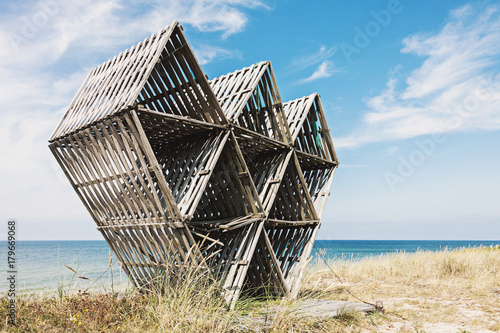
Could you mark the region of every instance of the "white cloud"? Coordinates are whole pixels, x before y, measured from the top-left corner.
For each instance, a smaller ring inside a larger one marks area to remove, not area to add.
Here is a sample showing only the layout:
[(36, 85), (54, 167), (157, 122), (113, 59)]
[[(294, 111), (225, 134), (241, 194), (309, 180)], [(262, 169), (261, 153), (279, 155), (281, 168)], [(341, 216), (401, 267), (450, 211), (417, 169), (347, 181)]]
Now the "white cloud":
[(309, 55), (294, 59), (291, 64), (292, 71), (298, 71), (303, 70), (314, 65), (319, 64), (315, 71), (308, 77), (304, 79), (298, 81), (299, 84), (313, 81), (321, 78), (325, 78), (331, 76), (333, 72), (337, 72), (339, 70), (334, 67), (333, 61), (327, 60), (334, 55), (337, 49), (334, 47), (328, 48), (321, 44), (319, 50), (315, 53)]
[(488, 130), (500, 129), (500, 75), (497, 65), (500, 60), (500, 11), (498, 6), (491, 6), (483, 9), (468, 5), (451, 12), (448, 22), (439, 32), (432, 34), (417, 34), (404, 39), (402, 52), (414, 54), (425, 58), (422, 64), (407, 77), (404, 85), (399, 84), (395, 72), (388, 81), (386, 87), (379, 95), (366, 99), (368, 109), (363, 118), (363, 125), (347, 137), (336, 138), (336, 147), (354, 147), (371, 142), (407, 138), (434, 133), (483, 129)]
[(89, 54), (103, 56), (113, 56), (117, 48), (127, 47), (161, 29), (175, 20), (185, 25), (190, 25), (201, 31), (221, 32), (224, 38), (241, 31), (246, 25), (248, 20), (242, 8), (267, 7), (259, 1), (223, 0), (157, 1), (147, 1), (135, 2), (115, 0), (100, 1), (96, 0), (77, 0), (67, 3), (60, 0), (43, 0), (27, 6), (28, 10), (20, 16), (3, 15), (0, 25), (0, 56), (3, 62), (21, 63), (20, 58), (35, 61), (44, 65), (53, 63), (69, 52), (84, 60)]
[(222, 60), (232, 58), (234, 57), (241, 58), (241, 55), (239, 51), (232, 51), (225, 49), (216, 47), (209, 45), (201, 45), (193, 49), (196, 57), (201, 65), (203, 65), (211, 62), (215, 59)]
[(294, 70), (301, 70), (321, 62), (328, 59), (334, 55), (337, 49), (334, 47), (328, 48), (321, 44), (319, 50), (315, 53), (304, 56), (297, 58), (292, 61), (291, 66)]
[[(43, 0), (10, 6), (12, 12), (1, 12), (0, 17), (0, 153), (2, 160), (0, 167), (0, 177), (2, 184), (0, 194), (0, 211), (3, 218), (11, 217), (45, 219), (56, 216), (63, 217), (73, 216), (74, 202), (76, 197), (47, 147), (47, 140), (74, 95), (90, 69), (139, 41), (158, 31), (175, 20), (203, 31), (219, 32), (225, 38), (244, 29), (249, 20), (243, 9), (260, 7), (267, 8), (262, 2), (237, 0), (143, 1), (138, 2), (115, 0), (77, 0), (69, 2), (58, 0)], [(235, 55), (232, 51), (205, 45), (201, 47), (200, 60), (204, 63), (211, 61), (215, 56), (230, 57)]]
[(390, 146), (388, 147), (382, 151), (384, 155), (388, 156), (392, 156), (394, 154), (399, 151), (399, 146)]
[(327, 60), (324, 60), (311, 75), (307, 78), (301, 80), (300, 83), (310, 82), (319, 79), (323, 78), (330, 77), (334, 71), (336, 71), (332, 62)]
[(221, 31), (224, 39), (232, 34), (240, 32), (245, 26), (248, 20), (245, 14), (240, 8), (260, 8), (270, 9), (264, 2), (255, 0), (251, 1), (237, 0), (194, 0), (180, 1), (182, 0), (166, 1), (157, 0), (148, 2), (153, 9), (150, 16), (154, 17), (154, 21), (149, 21), (152, 17), (148, 17), (140, 23), (146, 24), (156, 22), (155, 25), (164, 24), (166, 18), (175, 19), (184, 24), (188, 24), (196, 28), (201, 31)]

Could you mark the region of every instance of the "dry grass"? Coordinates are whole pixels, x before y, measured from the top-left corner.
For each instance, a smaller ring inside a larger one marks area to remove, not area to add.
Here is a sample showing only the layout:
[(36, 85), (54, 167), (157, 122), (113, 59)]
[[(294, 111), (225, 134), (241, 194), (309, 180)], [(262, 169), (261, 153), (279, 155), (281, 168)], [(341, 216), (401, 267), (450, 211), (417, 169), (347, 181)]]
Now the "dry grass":
[[(312, 264), (306, 275), (300, 298), (311, 297), (357, 301), (346, 292), (346, 286), (361, 298), (370, 301), (383, 300), (386, 312), (366, 315), (354, 313), (346, 313), (337, 318), (316, 319), (312, 318), (299, 318), (292, 314), (296, 301), (247, 299), (242, 299), (234, 310), (228, 310), (221, 298), (219, 285), (211, 283), (200, 274), (191, 276), (186, 283), (179, 285), (172, 284), (163, 296), (127, 295), (123, 297), (115, 297), (111, 294), (75, 295), (63, 298), (22, 297), (18, 299), (17, 326), (7, 326), (5, 320), (0, 326), (0, 331), (23, 332), (51, 331), (56, 332), (154, 332), (158, 331), (175, 332), (242, 332), (251, 331), (274, 332), (475, 332), (500, 332), (500, 248), (464, 249), (455, 251), (403, 253), (371, 258), (360, 261), (335, 261), (328, 263), (345, 282), (342, 286), (324, 264)], [(7, 300), (4, 296), (0, 300), (3, 319), (7, 314)], [(269, 312), (279, 304), (281, 311)]]
[(346, 292), (345, 287), (349, 288), (361, 298), (369, 301), (382, 300), (385, 306), (384, 320), (377, 322), (371, 330), (402, 332), (458, 332), (462, 331), (479, 332), (500, 332), (500, 245), (496, 247), (469, 248), (451, 251), (406, 253), (399, 253), (366, 259), (359, 261), (333, 261), (328, 264), (345, 281), (344, 285), (340, 284), (327, 267), (320, 263), (310, 267), (305, 279), (303, 294), (316, 293), (324, 298), (356, 300)]

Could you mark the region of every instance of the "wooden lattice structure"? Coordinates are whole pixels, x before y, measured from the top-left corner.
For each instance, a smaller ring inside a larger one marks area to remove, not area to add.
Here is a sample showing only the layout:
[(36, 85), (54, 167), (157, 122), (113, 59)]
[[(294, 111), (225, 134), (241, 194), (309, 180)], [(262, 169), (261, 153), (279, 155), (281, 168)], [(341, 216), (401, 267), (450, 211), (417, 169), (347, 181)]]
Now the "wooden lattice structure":
[(182, 275), (193, 263), (206, 267), (211, 275), (222, 283), (226, 300), (233, 305), (243, 290), (264, 291), (274, 294), (297, 294), (305, 267), (310, 257), (313, 244), (338, 162), (326, 122), (319, 95), (315, 94), (282, 104), (271, 64), (263, 62), (208, 81), (197, 61), (178, 23), (175, 23), (91, 71), (49, 140), (51, 150), (78, 195), (133, 284), (138, 287), (147, 287), (161, 275)]

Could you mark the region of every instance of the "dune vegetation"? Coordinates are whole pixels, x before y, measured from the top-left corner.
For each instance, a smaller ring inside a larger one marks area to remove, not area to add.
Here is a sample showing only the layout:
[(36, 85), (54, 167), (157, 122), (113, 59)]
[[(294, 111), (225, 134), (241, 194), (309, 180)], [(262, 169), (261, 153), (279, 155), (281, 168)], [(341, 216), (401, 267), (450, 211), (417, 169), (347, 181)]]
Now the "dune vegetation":
[[(241, 297), (234, 309), (228, 309), (220, 294), (221, 286), (210, 281), (202, 274), (193, 274), (182, 283), (170, 283), (162, 295), (153, 294), (145, 296), (132, 290), (122, 293), (55, 293), (51, 296), (24, 295), (17, 298), (17, 319), (15, 327), (7, 322), (8, 300), (5, 294), (0, 298), (2, 315), (6, 319), (0, 325), (0, 330), (10, 332), (36, 332), (41, 331), (66, 332), (289, 332), (500, 332), (500, 245), (495, 247), (466, 248), (452, 251), (444, 250), (437, 252), (398, 253), (356, 260), (337, 260), (312, 262), (307, 270), (298, 300)], [(301, 300), (308, 298), (372, 302), (383, 301), (384, 310), (367, 314), (351, 312), (346, 312), (335, 318), (300, 317), (296, 312)]]

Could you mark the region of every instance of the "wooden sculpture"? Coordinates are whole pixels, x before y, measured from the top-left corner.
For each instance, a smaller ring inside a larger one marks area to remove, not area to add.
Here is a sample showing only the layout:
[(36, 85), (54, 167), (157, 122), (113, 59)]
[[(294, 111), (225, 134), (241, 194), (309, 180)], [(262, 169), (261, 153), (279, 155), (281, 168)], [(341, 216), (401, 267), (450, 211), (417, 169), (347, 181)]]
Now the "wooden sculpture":
[(111, 59), (90, 72), (50, 139), (50, 149), (126, 273), (136, 287), (146, 288), (161, 275), (184, 275), (193, 263), (206, 267), (212, 276), (223, 284), (226, 301), (233, 305), (243, 290), (266, 290), (274, 294), (297, 295), (305, 267), (310, 257), (313, 244), (338, 162), (326, 122), (319, 95), (315, 94), (282, 104), (270, 62), (262, 62), (209, 81), (204, 74), (178, 23), (174, 24)]

